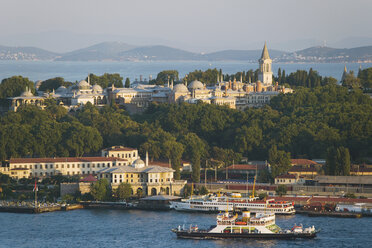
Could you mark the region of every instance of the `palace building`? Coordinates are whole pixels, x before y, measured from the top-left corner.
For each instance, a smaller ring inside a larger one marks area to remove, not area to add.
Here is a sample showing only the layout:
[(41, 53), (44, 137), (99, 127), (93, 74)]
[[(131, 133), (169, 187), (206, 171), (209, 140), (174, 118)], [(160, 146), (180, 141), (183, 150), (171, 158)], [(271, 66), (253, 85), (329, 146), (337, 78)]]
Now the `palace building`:
[[(76, 110), (89, 102), (96, 106), (102, 106), (106, 104), (114, 103), (125, 106), (128, 111), (134, 113), (143, 111), (152, 103), (177, 103), (186, 102), (192, 104), (200, 102), (211, 104), (228, 106), (229, 108), (242, 110), (252, 107), (262, 107), (270, 102), (271, 99), (281, 93), (292, 93), (293, 90), (285, 87), (273, 82), (272, 61), (269, 54), (266, 42), (265, 42), (259, 62), (258, 82), (243, 82), (242, 76), (238, 82), (235, 78), (233, 81), (223, 81), (223, 75), (217, 75), (217, 82), (212, 86), (207, 86), (200, 81), (196, 80), (189, 82), (174, 84), (173, 80), (162, 86), (156, 85), (150, 85), (146, 82), (139, 82), (133, 83), (131, 88), (117, 88), (113, 86), (103, 89), (98, 85), (91, 86), (88, 78), (88, 82), (84, 80), (67, 88), (61, 85), (57, 90), (50, 93), (39, 92), (41, 96), (33, 96), (31, 92), (27, 91), (18, 97), (10, 98), (11, 102), (10, 110), (16, 111), (19, 106), (26, 104), (33, 104), (44, 108), (44, 99), (51, 98), (56, 99), (58, 104), (65, 107), (69, 110)], [(35, 86), (40, 87), (40, 81), (38, 81)]]

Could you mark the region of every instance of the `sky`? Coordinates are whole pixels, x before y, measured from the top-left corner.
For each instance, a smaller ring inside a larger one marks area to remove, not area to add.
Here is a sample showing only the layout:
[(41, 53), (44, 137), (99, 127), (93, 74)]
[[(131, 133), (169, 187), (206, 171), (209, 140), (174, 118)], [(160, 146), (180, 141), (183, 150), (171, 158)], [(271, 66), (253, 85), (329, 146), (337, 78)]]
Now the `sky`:
[(198, 52), (228, 49), (254, 49), (261, 48), (265, 39), (272, 48), (287, 50), (313, 45), (358, 46), (372, 41), (372, 20), (370, 16), (372, 9), (372, 0), (313, 0), (309, 1), (299, 0), (113, 0), (1, 0), (0, 17), (0, 44), (19, 46), (30, 45), (61, 52), (76, 49), (102, 41), (120, 41), (138, 45), (161, 44)]

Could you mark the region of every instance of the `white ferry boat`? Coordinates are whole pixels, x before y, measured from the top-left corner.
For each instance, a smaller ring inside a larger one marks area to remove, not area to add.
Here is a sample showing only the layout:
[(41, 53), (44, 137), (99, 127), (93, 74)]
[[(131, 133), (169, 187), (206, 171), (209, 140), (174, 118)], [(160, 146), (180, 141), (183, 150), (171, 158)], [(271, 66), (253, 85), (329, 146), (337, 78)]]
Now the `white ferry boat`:
[(292, 202), (282, 201), (276, 201), (273, 199), (267, 199), (261, 200), (257, 197), (239, 197), (235, 195), (227, 195), (225, 196), (213, 195), (197, 198), (183, 199), (180, 201), (170, 201), (170, 208), (175, 210), (182, 211), (197, 211), (208, 212), (231, 211), (249, 211), (253, 213), (260, 213), (265, 212), (277, 214), (290, 215), (295, 214), (295, 210)]
[(301, 238), (308, 239), (315, 238), (318, 231), (314, 226), (305, 228), (301, 225), (295, 225), (291, 230), (283, 230), (275, 224), (275, 213), (258, 213), (255, 217), (251, 217), (249, 212), (243, 212), (241, 219), (238, 219), (238, 215), (232, 215), (228, 212), (217, 214), (217, 223), (208, 229), (201, 230), (196, 226), (191, 226), (188, 228), (177, 226), (179, 227), (171, 230), (176, 233), (178, 238), (207, 239), (245, 238), (256, 239), (292, 239)]

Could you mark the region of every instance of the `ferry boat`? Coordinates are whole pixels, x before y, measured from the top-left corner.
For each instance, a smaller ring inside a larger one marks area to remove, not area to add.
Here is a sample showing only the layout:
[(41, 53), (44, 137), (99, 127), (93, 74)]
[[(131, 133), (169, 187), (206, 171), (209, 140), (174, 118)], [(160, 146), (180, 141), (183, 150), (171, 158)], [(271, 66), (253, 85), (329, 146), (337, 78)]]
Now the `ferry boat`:
[(224, 195), (226, 196), (214, 195), (206, 196), (199, 198), (182, 199), (181, 201), (170, 201), (170, 208), (175, 210), (182, 211), (199, 211), (208, 212), (231, 211), (249, 211), (253, 213), (268, 212), (276, 214), (290, 215), (295, 214), (294, 204), (292, 202), (284, 201), (276, 201), (273, 199), (267, 199), (261, 200), (257, 197), (242, 197), (236, 194), (234, 195)]
[(238, 238), (261, 239), (295, 239), (299, 238), (308, 239), (315, 238), (318, 231), (314, 226), (305, 228), (301, 225), (295, 225), (291, 230), (283, 230), (275, 224), (275, 213), (259, 213), (254, 217), (250, 217), (250, 212), (246, 211), (242, 212), (242, 218), (238, 220), (238, 215), (232, 215), (227, 211), (224, 213), (217, 214), (217, 223), (208, 229), (201, 230), (196, 226), (191, 226), (187, 228), (179, 226), (171, 230), (176, 234), (178, 238), (207, 239), (217, 239)]

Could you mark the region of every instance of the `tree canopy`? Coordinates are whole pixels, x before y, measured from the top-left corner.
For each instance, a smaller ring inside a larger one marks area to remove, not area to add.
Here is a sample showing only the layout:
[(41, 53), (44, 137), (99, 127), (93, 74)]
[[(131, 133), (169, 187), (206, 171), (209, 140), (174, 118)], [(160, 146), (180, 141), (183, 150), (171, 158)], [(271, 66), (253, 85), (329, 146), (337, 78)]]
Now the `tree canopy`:
[[(115, 87), (122, 88), (123, 86), (123, 77), (119, 76), (121, 75), (117, 73), (113, 74), (105, 73), (103, 75), (99, 76), (96, 75), (91, 73), (89, 76), (90, 84), (92, 85), (97, 84), (101, 86), (104, 89), (108, 87), (111, 87), (112, 83)], [(88, 78), (85, 79), (88, 80)]]

